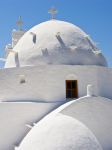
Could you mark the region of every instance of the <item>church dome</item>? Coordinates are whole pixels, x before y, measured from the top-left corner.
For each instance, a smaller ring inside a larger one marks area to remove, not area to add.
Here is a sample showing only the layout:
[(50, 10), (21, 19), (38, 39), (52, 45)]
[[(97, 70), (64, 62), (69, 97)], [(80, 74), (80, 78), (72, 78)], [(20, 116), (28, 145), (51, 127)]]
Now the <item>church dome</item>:
[(60, 113), (54, 113), (53, 115), (49, 115), (37, 124), (28, 134), (24, 139), (18, 148), (18, 150), (60, 150), (102, 150), (101, 146), (93, 134), (84, 124), (77, 120), (72, 117), (67, 116)]
[(45, 117), (33, 127), (25, 137), (18, 148), (18, 150), (38, 150), (36, 149), (43, 150), (111, 150), (112, 148), (112, 116), (112, 100), (103, 97), (99, 97), (95, 96), (94, 97), (86, 96), (87, 97), (82, 97), (76, 100), (71, 101), (64, 104), (49, 114)]
[[(80, 28), (70, 23), (62, 21), (55, 20), (51, 20), (39, 24), (27, 31), (19, 41), (12, 51), (14, 51), (18, 53), (18, 59), (20, 66), (33, 66), (43, 64), (52, 64), (61, 65), (59, 64), (68, 65), (92, 65), (107, 66), (106, 60), (105, 59), (101, 52), (97, 49), (95, 45), (87, 34), (83, 32)], [(16, 66), (16, 62), (15, 53), (10, 52), (7, 58), (7, 60), (5, 66), (7, 68), (14, 67)]]

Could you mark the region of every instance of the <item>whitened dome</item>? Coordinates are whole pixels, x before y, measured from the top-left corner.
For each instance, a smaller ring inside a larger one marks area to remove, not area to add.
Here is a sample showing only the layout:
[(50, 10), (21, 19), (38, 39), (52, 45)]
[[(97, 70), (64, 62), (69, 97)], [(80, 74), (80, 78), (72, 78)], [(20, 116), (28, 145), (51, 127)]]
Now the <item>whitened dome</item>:
[(107, 150), (112, 150), (112, 100), (102, 97), (98, 97), (94, 96), (96, 97), (85, 97), (75, 100), (69, 102), (63, 105), (57, 109), (53, 112), (52, 112), (44, 118), (38, 123), (32, 129), (26, 136), (23, 140), (18, 149), (19, 150), (72, 150), (102, 150), (100, 149)]
[(57, 115), (52, 117), (48, 117), (34, 127), (25, 138), (18, 149), (19, 150), (60, 150), (102, 150), (102, 149), (97, 140), (89, 129), (82, 124), (82, 123), (71, 117), (60, 114)]
[[(51, 20), (51, 21), (44, 22), (34, 27), (27, 32), (25, 34), (20, 40), (16, 46), (15, 45), (14, 51), (18, 52), (19, 60), (20, 65), (23, 66), (43, 64), (56, 64), (75, 65), (95, 65), (106, 66), (107, 64), (105, 59), (101, 53), (96, 47), (87, 34), (84, 33), (81, 29), (74, 25), (70, 23), (62, 21), (55, 20)], [(8, 57), (6, 62), (5, 67), (15, 67), (15, 55), (14, 53), (10, 53)]]

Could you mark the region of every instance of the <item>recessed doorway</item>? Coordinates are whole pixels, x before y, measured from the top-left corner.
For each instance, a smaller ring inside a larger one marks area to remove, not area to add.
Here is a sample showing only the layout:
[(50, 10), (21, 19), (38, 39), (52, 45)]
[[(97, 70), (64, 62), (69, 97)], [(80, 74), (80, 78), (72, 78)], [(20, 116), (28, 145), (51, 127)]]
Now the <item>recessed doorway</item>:
[(78, 85), (77, 80), (66, 80), (66, 98), (69, 98), (67, 99), (72, 98), (78, 98)]

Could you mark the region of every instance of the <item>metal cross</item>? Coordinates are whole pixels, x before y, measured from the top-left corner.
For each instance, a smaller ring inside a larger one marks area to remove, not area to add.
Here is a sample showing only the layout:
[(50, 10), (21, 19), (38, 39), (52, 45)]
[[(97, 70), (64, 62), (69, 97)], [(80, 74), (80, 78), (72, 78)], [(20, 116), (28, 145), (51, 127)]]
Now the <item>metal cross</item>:
[(54, 8), (50, 8), (52, 9), (49, 9), (48, 13), (52, 14), (51, 15), (51, 19), (55, 19), (55, 15), (58, 13), (57, 9)]
[(22, 18), (20, 15), (19, 18), (17, 22), (18, 29), (21, 30), (22, 30), (23, 23)]

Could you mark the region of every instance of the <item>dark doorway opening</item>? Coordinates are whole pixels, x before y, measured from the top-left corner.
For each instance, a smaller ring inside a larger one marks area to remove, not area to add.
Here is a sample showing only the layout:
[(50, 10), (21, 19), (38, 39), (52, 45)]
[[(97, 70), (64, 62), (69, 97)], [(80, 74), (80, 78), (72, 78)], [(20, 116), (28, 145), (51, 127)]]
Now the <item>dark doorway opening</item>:
[(66, 98), (78, 98), (78, 85), (77, 80), (66, 80)]

